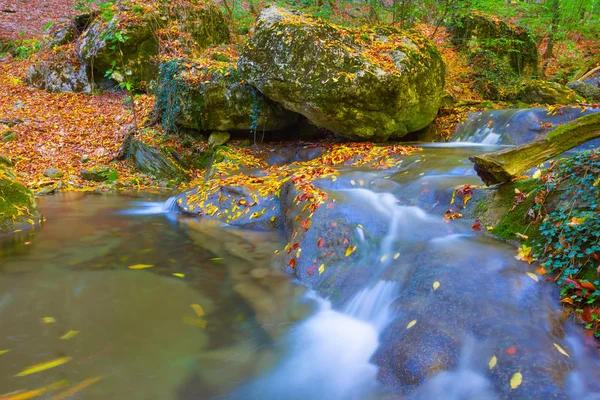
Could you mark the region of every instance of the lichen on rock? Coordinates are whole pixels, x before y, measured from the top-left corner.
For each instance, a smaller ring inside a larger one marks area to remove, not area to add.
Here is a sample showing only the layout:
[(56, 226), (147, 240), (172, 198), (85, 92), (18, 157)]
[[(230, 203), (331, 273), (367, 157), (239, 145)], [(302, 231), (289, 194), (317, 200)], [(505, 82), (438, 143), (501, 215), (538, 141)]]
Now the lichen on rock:
[(384, 141), (390, 138), (398, 138), (425, 127), (434, 119), (444, 92), (444, 64), (439, 53), (433, 44), (419, 34), (400, 31), (389, 27), (366, 27), (360, 30), (340, 27), (325, 21), (272, 6), (262, 12), (256, 30), (239, 59), (238, 66), (240, 75), (269, 98), (280, 103), (288, 109), (300, 113), (318, 125), (350, 139)]

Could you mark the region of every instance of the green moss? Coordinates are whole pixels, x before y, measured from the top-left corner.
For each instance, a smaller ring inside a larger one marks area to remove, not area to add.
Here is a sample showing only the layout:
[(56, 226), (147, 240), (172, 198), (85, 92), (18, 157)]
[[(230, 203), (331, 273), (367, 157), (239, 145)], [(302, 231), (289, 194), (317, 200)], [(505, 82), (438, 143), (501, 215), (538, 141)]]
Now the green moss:
[(15, 181), (8, 171), (0, 168), (0, 234), (9, 232), (15, 229), (15, 227), (24, 223), (29, 219), (36, 219), (37, 211), (34, 198), (31, 192), (23, 185)]
[(527, 197), (524, 201), (517, 205), (514, 210), (509, 211), (513, 204), (515, 197), (515, 188), (526, 194), (535, 189), (539, 184), (533, 180), (524, 180), (502, 186), (498, 191), (497, 196), (498, 204), (493, 208), (503, 213), (499, 223), (493, 228), (492, 233), (500, 238), (504, 240), (513, 240), (517, 239), (516, 232), (528, 236), (530, 241), (541, 237), (537, 225), (533, 225), (527, 214), (528, 210), (532, 207), (534, 200), (531, 196)]

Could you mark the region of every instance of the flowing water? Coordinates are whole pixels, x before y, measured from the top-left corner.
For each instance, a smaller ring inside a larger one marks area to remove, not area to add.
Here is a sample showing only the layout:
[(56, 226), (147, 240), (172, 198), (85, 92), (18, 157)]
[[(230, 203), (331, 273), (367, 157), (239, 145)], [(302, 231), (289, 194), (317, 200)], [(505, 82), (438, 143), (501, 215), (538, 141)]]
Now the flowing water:
[[(135, 193), (127, 195), (65, 194), (41, 198), (39, 203), (47, 222), (39, 229), (0, 239), (0, 399), (34, 398), (51, 399), (265, 399), (332, 400), (401, 399), (599, 398), (600, 388), (593, 371), (600, 370), (594, 346), (577, 327), (561, 320), (554, 285), (526, 276), (531, 267), (514, 259), (515, 249), (472, 230), (468, 221), (444, 222), (444, 193), (463, 183), (478, 184), (467, 156), (495, 148), (453, 145), (426, 147), (423, 158), (407, 157), (401, 172), (385, 178), (372, 171), (344, 170), (334, 193), (367, 221), (355, 229), (370, 251), (352, 285), (357, 288), (342, 304), (323, 297), (280, 272), (272, 253), (284, 245), (283, 233), (236, 229), (212, 220), (187, 219), (172, 212), (173, 200), (159, 193)], [(60, 359), (64, 364), (27, 374), (29, 366)], [(510, 390), (510, 377), (519, 370), (523, 374), (522, 392)], [(361, 229), (382, 226), (382, 237), (373, 244)], [(371, 183), (360, 189), (340, 185), (358, 176)], [(499, 365), (489, 369), (492, 355)], [(556, 343), (570, 355), (557, 352)], [(57, 395), (70, 388), (75, 394)], [(25, 392), (38, 388), (48, 392)]]

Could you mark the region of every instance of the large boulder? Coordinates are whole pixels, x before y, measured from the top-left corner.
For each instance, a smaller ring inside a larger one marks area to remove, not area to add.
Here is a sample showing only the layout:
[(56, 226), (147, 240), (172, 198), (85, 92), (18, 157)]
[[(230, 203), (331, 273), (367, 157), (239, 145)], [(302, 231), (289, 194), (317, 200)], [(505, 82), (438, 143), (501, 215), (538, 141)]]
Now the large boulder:
[(9, 169), (12, 164), (8, 158), (0, 156), (0, 235), (6, 234), (18, 230), (22, 230), (37, 224), (40, 222), (41, 216), (37, 208), (35, 200), (32, 192), (20, 183)]
[(600, 102), (600, 86), (595, 85), (590, 83), (586, 83), (585, 81), (574, 81), (567, 84), (567, 87), (571, 89), (581, 96), (590, 101), (596, 102)]
[(164, 179), (178, 181), (178, 182), (185, 181), (189, 179), (185, 171), (171, 160), (157, 148), (149, 146), (144, 143), (134, 139), (129, 143), (129, 155), (132, 159), (136, 168), (145, 173), (152, 175), (158, 179)]
[(318, 125), (350, 139), (384, 141), (390, 138), (399, 138), (426, 127), (436, 116), (444, 91), (444, 64), (439, 53), (433, 44), (419, 34), (400, 31), (389, 27), (369, 27), (358, 30), (344, 28), (306, 15), (288, 11), (272, 6), (262, 11), (256, 30), (239, 59), (238, 66), (240, 75), (269, 98), (278, 102), (288, 109), (302, 114)]
[(530, 77), (539, 75), (539, 59), (536, 42), (528, 30), (500, 20), (498, 18), (477, 13), (473, 13), (458, 19), (450, 26), (450, 31), (453, 37), (454, 44), (461, 49), (468, 50), (483, 49), (491, 51), (508, 63), (517, 74), (523, 77)]
[(51, 51), (37, 55), (27, 71), (26, 79), (29, 85), (37, 88), (46, 90), (53, 93), (66, 92), (77, 92), (90, 93), (92, 87), (85, 64), (81, 63), (77, 56), (73, 43), (53, 48)]
[(586, 101), (573, 90), (565, 86), (555, 82), (550, 82), (538, 80), (533, 80), (524, 85), (517, 94), (517, 99), (528, 104), (548, 104), (552, 105), (559, 104), (565, 104), (582, 103)]
[(242, 81), (234, 64), (204, 58), (195, 61), (183, 60), (171, 60), (161, 65), (157, 93), (156, 109), (166, 127), (172, 129), (179, 126), (206, 131), (252, 130), (269, 131), (281, 129), (296, 122), (298, 115), (285, 109), (280, 105), (266, 98), (256, 89)]
[(181, 33), (180, 37), (190, 37), (181, 50), (189, 53), (213, 44), (229, 41), (229, 31), (223, 15), (216, 6), (209, 2), (191, 1), (183, 8), (164, 4), (154, 8), (130, 4), (126, 1), (121, 1), (111, 9), (113, 15), (105, 13), (98, 17), (82, 35), (80, 50), (81, 59), (89, 65), (97, 76), (107, 75), (120, 83), (126, 80), (136, 88), (148, 90), (157, 78), (161, 43), (168, 53), (174, 45), (162, 42), (164, 30)]

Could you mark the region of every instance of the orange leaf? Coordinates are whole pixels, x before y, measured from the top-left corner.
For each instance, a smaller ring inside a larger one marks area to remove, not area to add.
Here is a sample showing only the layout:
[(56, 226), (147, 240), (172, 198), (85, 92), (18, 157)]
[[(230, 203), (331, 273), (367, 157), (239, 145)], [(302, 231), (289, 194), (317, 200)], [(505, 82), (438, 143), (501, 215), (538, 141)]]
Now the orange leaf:
[(514, 346), (510, 347), (505, 351), (506, 353), (507, 354), (512, 355), (516, 354), (517, 350), (518, 349)]
[(291, 258), (288, 264), (288, 266), (289, 266), (293, 269), (295, 269), (296, 264), (296, 260), (295, 258)]
[(596, 290), (595, 286), (590, 282), (584, 281), (580, 281), (580, 284), (582, 288), (585, 288), (591, 290)]
[(323, 238), (319, 238), (317, 244), (318, 248), (322, 248), (325, 244), (324, 240)]

